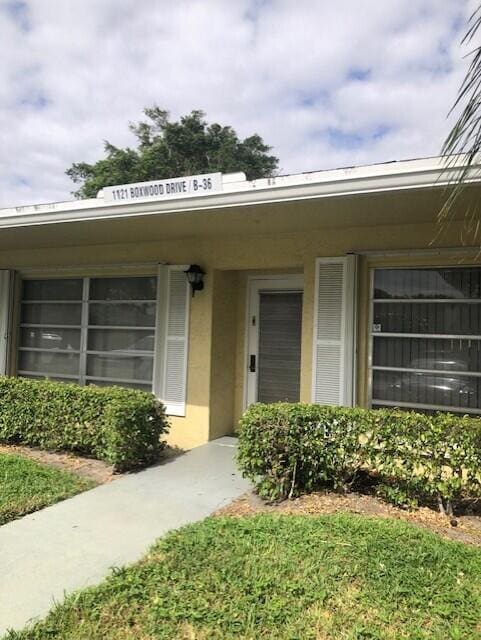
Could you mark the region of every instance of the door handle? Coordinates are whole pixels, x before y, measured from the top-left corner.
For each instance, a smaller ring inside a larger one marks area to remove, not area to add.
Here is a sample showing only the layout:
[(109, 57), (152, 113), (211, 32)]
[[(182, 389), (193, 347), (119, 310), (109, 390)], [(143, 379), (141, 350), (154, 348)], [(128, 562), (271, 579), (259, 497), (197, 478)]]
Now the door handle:
[(251, 373), (256, 372), (256, 356), (255, 354), (251, 354), (250, 356), (249, 363), (249, 370)]

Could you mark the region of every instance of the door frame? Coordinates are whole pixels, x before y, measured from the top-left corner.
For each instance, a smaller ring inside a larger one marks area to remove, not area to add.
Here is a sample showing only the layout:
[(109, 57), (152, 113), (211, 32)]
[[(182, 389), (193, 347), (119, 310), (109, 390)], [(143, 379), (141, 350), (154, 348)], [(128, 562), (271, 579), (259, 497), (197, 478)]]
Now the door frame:
[[(264, 291), (291, 292), (304, 292), (304, 276), (300, 274), (283, 274), (279, 275), (268, 275), (252, 276), (248, 278), (247, 283), (245, 348), (244, 379), (244, 409), (257, 400), (258, 374), (259, 346), (259, 313), (260, 293)], [(250, 372), (250, 358), (253, 354), (256, 359), (256, 372)]]

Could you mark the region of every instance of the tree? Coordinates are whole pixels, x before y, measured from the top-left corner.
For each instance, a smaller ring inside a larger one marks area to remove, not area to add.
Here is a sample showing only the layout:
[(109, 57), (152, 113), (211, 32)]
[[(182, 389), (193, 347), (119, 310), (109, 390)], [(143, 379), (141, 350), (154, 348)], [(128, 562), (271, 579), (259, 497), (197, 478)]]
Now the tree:
[(278, 159), (268, 153), (271, 149), (257, 133), (241, 141), (232, 127), (206, 123), (203, 111), (194, 110), (176, 122), (169, 121), (169, 113), (156, 106), (143, 110), (148, 120), (137, 123), (130, 123), (129, 127), (138, 140), (138, 147), (121, 149), (106, 141), (105, 146), (106, 157), (93, 164), (84, 162), (74, 163), (66, 172), (73, 182), (82, 185), (74, 194), (77, 198), (95, 197), (100, 189), (107, 186), (213, 172), (230, 172), (244, 171), (248, 180), (274, 176), (278, 166)]
[[(453, 211), (453, 205), (461, 193), (474, 165), (479, 163), (481, 147), (481, 46), (475, 46), (470, 53), (471, 61), (450, 114), (462, 106), (462, 111), (446, 139), (443, 145), (441, 154), (445, 157), (445, 166), (447, 171), (452, 168), (460, 154), (466, 156), (462, 167), (455, 172), (455, 176), (450, 185), (450, 192), (438, 216), (441, 226), (449, 224)], [(474, 203), (465, 210), (465, 230), (475, 241), (478, 237), (480, 230), (480, 221), (478, 215), (478, 209)], [(481, 5), (470, 17), (466, 34), (462, 40), (460, 45), (471, 45), (480, 30), (481, 24)]]

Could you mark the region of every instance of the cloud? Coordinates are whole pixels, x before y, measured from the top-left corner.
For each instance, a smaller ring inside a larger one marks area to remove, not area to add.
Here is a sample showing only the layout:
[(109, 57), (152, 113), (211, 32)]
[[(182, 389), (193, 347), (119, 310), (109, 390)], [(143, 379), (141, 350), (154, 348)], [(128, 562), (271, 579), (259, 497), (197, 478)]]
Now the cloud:
[(142, 118), (142, 109), (155, 103), (177, 117), (197, 107), (206, 111), (209, 120), (232, 125), (243, 137), (257, 131), (273, 148), (285, 173), (438, 154), (450, 124), (446, 118), (467, 66), (459, 43), (468, 18), (477, 3), (473, 0), (384, 0), (339, 0), (335, 3), (306, 0), (294, 4), (291, 0), (208, 0), (178, 0), (175, 4), (166, 0), (83, 0), (81, 4), (66, 0), (0, 0), (0, 37), (2, 44), (0, 71), (0, 206), (68, 199), (74, 186), (63, 172), (74, 162), (99, 160), (106, 139), (119, 146), (135, 144), (126, 124)]
[(3, 9), (8, 16), (13, 20), (22, 32), (28, 32), (31, 26), (29, 16), (28, 4), (23, 0), (9, 0), (4, 3)]

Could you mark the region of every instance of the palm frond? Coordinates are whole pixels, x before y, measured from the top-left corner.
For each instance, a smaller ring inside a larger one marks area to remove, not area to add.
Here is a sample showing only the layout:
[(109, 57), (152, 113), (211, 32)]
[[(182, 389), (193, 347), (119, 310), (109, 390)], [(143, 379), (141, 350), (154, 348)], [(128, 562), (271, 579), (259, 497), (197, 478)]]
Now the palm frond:
[[(474, 165), (478, 164), (481, 152), (481, 46), (475, 46), (467, 55), (471, 60), (465, 77), (461, 85), (454, 103), (448, 115), (450, 115), (464, 105), (461, 112), (443, 144), (441, 152), (444, 159), (445, 172), (449, 172), (451, 176), (447, 188), (447, 197), (438, 215), (439, 228), (437, 238), (440, 231), (444, 232), (453, 218), (454, 204), (458, 199), (472, 171)], [(465, 221), (462, 237), (462, 241), (467, 241), (470, 233), (469, 239), (479, 241), (480, 227), (475, 209), (468, 209), (465, 213)], [(461, 42), (462, 47), (474, 42), (480, 32), (481, 24), (481, 5), (471, 16), (468, 23), (468, 29)], [(459, 156), (463, 158), (460, 166), (459, 162)]]

